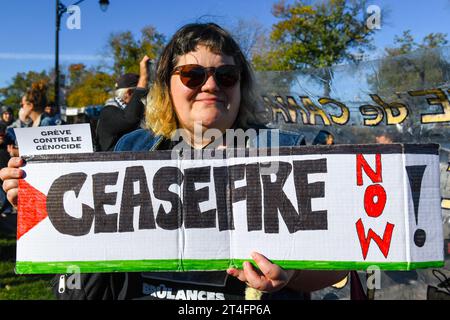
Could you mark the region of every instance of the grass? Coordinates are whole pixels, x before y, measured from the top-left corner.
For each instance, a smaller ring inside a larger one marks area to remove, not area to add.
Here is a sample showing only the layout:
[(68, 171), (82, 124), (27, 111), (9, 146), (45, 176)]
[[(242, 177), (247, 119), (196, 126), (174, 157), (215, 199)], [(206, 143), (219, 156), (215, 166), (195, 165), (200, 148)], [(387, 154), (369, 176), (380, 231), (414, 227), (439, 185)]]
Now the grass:
[(54, 276), (42, 275), (44, 276), (16, 275), (14, 271), (15, 263), (15, 251), (16, 241), (14, 235), (10, 235), (0, 234), (0, 300), (54, 300), (55, 298), (51, 289), (51, 282)]

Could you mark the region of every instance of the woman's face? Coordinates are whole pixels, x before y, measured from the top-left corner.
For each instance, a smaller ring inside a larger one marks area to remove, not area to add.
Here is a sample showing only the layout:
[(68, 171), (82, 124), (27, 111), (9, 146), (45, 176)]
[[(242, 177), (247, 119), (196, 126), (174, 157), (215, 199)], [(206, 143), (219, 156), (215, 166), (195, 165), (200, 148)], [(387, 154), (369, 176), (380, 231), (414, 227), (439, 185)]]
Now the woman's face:
[(24, 114), (29, 115), (31, 111), (32, 111), (34, 106), (33, 103), (29, 102), (26, 98), (25, 95), (24, 97), (23, 95), (21, 104), (24, 111), (23, 112)]
[[(171, 78), (170, 85), (170, 91), (173, 105), (180, 127), (184, 128), (193, 133), (194, 131), (194, 123), (199, 123), (202, 127), (202, 132), (210, 128), (220, 129), (223, 132), (227, 129), (232, 127), (238, 114), (241, 99), (240, 84), (239, 80), (233, 87), (222, 88), (217, 84), (213, 76), (210, 76), (202, 86), (196, 89), (191, 89), (187, 87), (182, 83), (178, 74), (174, 74)], [(188, 64), (196, 64), (206, 67), (218, 67), (222, 65), (235, 65), (233, 57), (227, 55), (212, 53), (207, 47), (199, 45), (197, 50), (178, 57), (176, 66), (180, 66)]]

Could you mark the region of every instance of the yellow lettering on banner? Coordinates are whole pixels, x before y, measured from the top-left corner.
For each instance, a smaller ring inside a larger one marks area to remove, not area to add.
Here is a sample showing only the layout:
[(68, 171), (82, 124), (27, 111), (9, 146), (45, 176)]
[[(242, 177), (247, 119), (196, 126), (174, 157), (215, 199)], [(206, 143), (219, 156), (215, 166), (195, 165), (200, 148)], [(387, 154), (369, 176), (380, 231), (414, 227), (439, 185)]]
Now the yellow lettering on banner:
[(275, 99), (278, 104), (283, 106), (283, 107), (288, 113), (292, 123), (297, 123), (297, 114), (295, 109), (293, 108), (288, 104), (287, 104), (281, 96), (275, 96)]
[(266, 96), (263, 96), (262, 98), (269, 110), (272, 114), (272, 118), (276, 123), (278, 120), (278, 115), (281, 114), (283, 118), (286, 123), (291, 123), (293, 122), (289, 113), (285, 110), (284, 106), (277, 104), (272, 102), (270, 98)]
[(382, 109), (378, 107), (370, 105), (362, 105), (364, 106), (360, 106), (360, 112), (363, 116), (372, 117), (368, 119), (364, 118), (363, 120), (365, 126), (375, 126), (379, 124), (383, 119), (384, 117), (384, 113)]
[(443, 198), (441, 202), (441, 208), (444, 209), (450, 210), (450, 199), (446, 198)]
[[(441, 202), (441, 208), (444, 209), (450, 210), (450, 199), (446, 198), (443, 198)], [(446, 171), (449, 172), (450, 172), (450, 165), (449, 165)]]
[(429, 90), (425, 90), (409, 91), (408, 94), (414, 97), (421, 96), (434, 95), (435, 97), (426, 99), (429, 105), (435, 105), (440, 106), (443, 113), (421, 114), (421, 120), (422, 124), (431, 123), (450, 122), (450, 102), (447, 97), (445, 93), (442, 89), (433, 89)]
[(350, 113), (349, 108), (342, 103), (330, 98), (321, 98), (318, 100), (321, 105), (324, 106), (328, 104), (333, 104), (340, 108), (341, 110), (341, 114), (342, 115), (338, 116), (331, 115), (331, 118), (334, 123), (340, 125), (346, 125), (350, 118)]
[(309, 111), (310, 115), (310, 119), (309, 124), (314, 125), (316, 125), (316, 117), (320, 117), (326, 126), (330, 126), (331, 124), (330, 120), (324, 111), (315, 105), (313, 103), (309, 97), (303, 97), (305, 96), (301, 97), (300, 98), (305, 108)]
[[(375, 103), (376, 103), (383, 108), (386, 113), (386, 117), (387, 125), (391, 125), (398, 124), (402, 123), (407, 117), (409, 115), (409, 111), (408, 107), (404, 104), (396, 102), (392, 103), (387, 103), (382, 100), (379, 96), (375, 94), (371, 94), (370, 96)], [(396, 110), (396, 114), (395, 116), (393, 110)]]
[[(303, 124), (308, 124), (308, 118), (307, 114), (302, 108), (296, 101), (293, 96), (287, 96), (288, 105), (294, 109), (295, 111), (299, 111), (301, 113)], [(296, 115), (297, 117), (297, 114)]]

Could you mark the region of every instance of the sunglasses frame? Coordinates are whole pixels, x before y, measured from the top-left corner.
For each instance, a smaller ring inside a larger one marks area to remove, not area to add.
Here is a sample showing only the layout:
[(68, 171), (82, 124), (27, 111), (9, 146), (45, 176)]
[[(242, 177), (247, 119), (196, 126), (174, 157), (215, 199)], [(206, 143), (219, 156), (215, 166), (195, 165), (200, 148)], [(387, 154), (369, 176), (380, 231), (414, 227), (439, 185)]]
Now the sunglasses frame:
[[(205, 84), (208, 79), (211, 75), (213, 76), (215, 81), (219, 87), (224, 88), (230, 88), (236, 85), (240, 80), (240, 71), (238, 66), (229, 64), (223, 65), (216, 67), (205, 67), (198, 64), (188, 64), (175, 67), (170, 75), (179, 75), (182, 83), (187, 87), (194, 90), (199, 88)], [(183, 80), (182, 69), (188, 67), (196, 67), (202, 69), (204, 72), (204, 78), (202, 81), (202, 83), (196, 86), (188, 86)], [(228, 86), (224, 85), (217, 79), (216, 74), (216, 70), (223, 67), (231, 67), (235, 68), (238, 72), (238, 76), (236, 80), (232, 85)]]

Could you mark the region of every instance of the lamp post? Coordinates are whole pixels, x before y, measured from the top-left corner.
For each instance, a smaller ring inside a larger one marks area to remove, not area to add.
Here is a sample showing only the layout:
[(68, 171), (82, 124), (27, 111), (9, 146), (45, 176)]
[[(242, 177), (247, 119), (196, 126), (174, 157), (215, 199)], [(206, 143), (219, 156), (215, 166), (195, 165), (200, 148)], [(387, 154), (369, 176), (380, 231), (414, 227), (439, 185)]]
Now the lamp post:
[[(61, 20), (62, 15), (67, 12), (68, 8), (58, 0), (56, 0), (56, 28), (55, 51), (55, 82), (54, 86), (55, 94), (55, 103), (58, 108), (59, 106), (59, 93), (60, 82), (59, 59), (59, 35)], [(104, 12), (107, 10), (109, 4), (109, 0), (99, 0), (100, 9)], [(85, 0), (79, 0), (72, 5), (78, 5)]]

